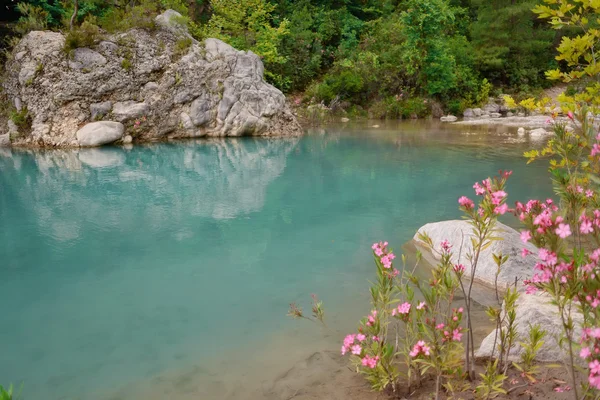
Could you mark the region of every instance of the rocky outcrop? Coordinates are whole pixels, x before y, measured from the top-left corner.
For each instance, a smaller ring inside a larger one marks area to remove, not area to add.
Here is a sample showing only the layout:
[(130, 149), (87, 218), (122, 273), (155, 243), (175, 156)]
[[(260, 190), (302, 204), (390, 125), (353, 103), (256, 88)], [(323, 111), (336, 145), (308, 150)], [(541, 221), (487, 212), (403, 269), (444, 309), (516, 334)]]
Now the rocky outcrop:
[[(509, 256), (508, 261), (504, 264), (498, 277), (498, 286), (504, 288), (513, 284), (517, 278), (519, 282), (532, 276), (535, 261), (534, 257), (521, 257), (521, 251), (525, 247), (532, 252), (537, 253), (536, 247), (531, 244), (524, 245), (520, 239), (520, 234), (515, 230), (501, 223), (497, 223), (497, 231), (495, 235), (503, 240), (494, 241), (486, 250), (482, 250), (475, 273), (475, 281), (493, 288), (497, 269), (492, 254), (501, 254)], [(454, 249), (452, 263), (461, 263), (466, 267), (465, 276), (471, 276), (471, 266), (466, 256), (472, 249), (471, 240), (473, 236), (472, 227), (467, 221), (459, 220), (451, 220), (427, 224), (420, 228), (414, 238), (417, 244), (421, 243), (418, 235), (425, 232), (432, 240), (438, 251), (440, 250), (440, 243), (447, 239)], [(439, 255), (435, 253), (431, 254), (434, 259), (439, 259)]]
[[(546, 335), (543, 340), (544, 342), (535, 359), (540, 362), (550, 362), (563, 361), (566, 354), (559, 344), (558, 339), (562, 336), (563, 332), (562, 324), (556, 306), (551, 304), (550, 298), (541, 294), (526, 294), (522, 293), (516, 303), (516, 320), (517, 338), (515, 347), (511, 349), (509, 358), (513, 360), (518, 360), (523, 350), (519, 343), (527, 340), (530, 327), (536, 324), (540, 325), (542, 329), (546, 331)], [(480, 347), (474, 355), (478, 358), (487, 358), (491, 356), (497, 331), (493, 330), (482, 342)], [(579, 313), (574, 312), (573, 319), (576, 327), (575, 337), (579, 338), (581, 333), (580, 328), (583, 321), (583, 316)], [(496, 349), (495, 355), (499, 354)]]
[(258, 56), (251, 52), (238, 51), (220, 40), (210, 38), (200, 43), (189, 36), (184, 26), (178, 25), (175, 11), (169, 11), (157, 18), (158, 29), (152, 32), (136, 29), (123, 33), (105, 36), (92, 48), (78, 48), (68, 54), (65, 50), (65, 35), (55, 32), (30, 31), (15, 47), (13, 56), (6, 64), (5, 91), (18, 109), (25, 109), (31, 122), (31, 129), (20, 128), (20, 132), (11, 134), (13, 145), (48, 146), (63, 147), (100, 144), (106, 140), (91, 140), (89, 133), (82, 143), (78, 131), (87, 129), (88, 124), (99, 121), (124, 124), (121, 137), (132, 136), (134, 141), (145, 141), (165, 138), (231, 136), (294, 136), (302, 134), (302, 130), (286, 103), (285, 95), (263, 80), (264, 68)]

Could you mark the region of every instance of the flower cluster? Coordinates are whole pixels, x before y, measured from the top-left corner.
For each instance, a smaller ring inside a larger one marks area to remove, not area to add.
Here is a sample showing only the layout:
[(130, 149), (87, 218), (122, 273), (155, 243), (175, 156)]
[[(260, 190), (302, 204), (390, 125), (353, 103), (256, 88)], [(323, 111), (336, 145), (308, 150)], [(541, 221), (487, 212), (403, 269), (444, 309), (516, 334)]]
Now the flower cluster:
[(391, 311), (392, 316), (398, 316), (403, 317), (401, 316), (408, 317), (409, 314), (411, 309), (411, 304), (407, 302), (404, 303), (399, 305), (398, 304), (397, 308), (392, 309), (392, 313)]
[[(476, 196), (483, 196), (484, 200), (480, 204), (476, 212), (480, 217), (484, 217), (489, 211), (495, 215), (502, 215), (510, 211), (506, 202), (507, 194), (502, 188), (513, 171), (500, 171), (500, 177), (492, 179), (488, 178), (480, 182), (476, 182), (473, 186)], [(468, 215), (473, 216), (475, 206), (474, 201), (465, 196), (461, 196), (458, 200), (459, 205), (461, 210), (465, 211)]]
[(597, 389), (600, 389), (600, 328), (596, 327), (597, 328), (587, 328), (583, 329), (581, 340), (582, 346), (580, 353), (580, 357), (588, 363), (589, 372), (588, 379), (589, 385)]
[(420, 355), (429, 356), (430, 354), (431, 349), (430, 348), (424, 341), (420, 340), (415, 344), (413, 348), (409, 354), (412, 358), (416, 358)]
[(394, 277), (398, 275), (399, 271), (392, 266), (393, 261), (396, 257), (394, 253), (388, 250), (388, 242), (381, 242), (377, 243), (374, 243), (371, 247), (375, 256), (377, 257), (382, 266), (385, 270), (389, 270), (388, 275)]

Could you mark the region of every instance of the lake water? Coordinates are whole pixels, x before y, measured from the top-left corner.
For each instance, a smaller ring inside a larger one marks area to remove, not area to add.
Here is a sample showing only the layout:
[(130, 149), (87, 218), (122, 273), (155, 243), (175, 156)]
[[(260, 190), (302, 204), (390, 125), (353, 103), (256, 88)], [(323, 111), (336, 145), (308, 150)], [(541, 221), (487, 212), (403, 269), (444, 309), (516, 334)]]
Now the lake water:
[[(386, 239), (398, 250), (426, 222), (460, 217), (455, 200), (462, 194), (472, 195), (472, 184), (505, 168), (515, 171), (508, 188), (512, 201), (551, 193), (544, 163), (526, 166), (521, 152), (537, 144), (508, 131), (470, 130), (422, 122), (386, 125), (376, 130), (359, 125), (313, 130), (304, 138), (187, 141), (122, 148), (44, 151), (0, 150), (0, 383), (23, 382), (25, 399), (267, 399), (275, 378), (317, 349), (337, 349), (345, 332), (354, 330), (357, 319), (368, 311), (367, 282), (373, 272), (370, 243)], [(313, 291), (325, 301), (329, 329), (286, 318), (288, 304), (294, 300), (307, 309)]]

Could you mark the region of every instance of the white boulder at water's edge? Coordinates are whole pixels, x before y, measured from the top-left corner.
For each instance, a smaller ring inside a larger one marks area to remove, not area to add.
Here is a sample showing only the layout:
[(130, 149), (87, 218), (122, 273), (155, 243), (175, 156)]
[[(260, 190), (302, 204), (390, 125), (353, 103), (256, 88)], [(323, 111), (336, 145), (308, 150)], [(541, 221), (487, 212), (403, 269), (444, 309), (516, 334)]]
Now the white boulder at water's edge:
[[(521, 293), (519, 298), (516, 303), (516, 321), (517, 339), (514, 347), (509, 354), (509, 359), (517, 361), (523, 350), (519, 343), (527, 340), (530, 327), (538, 323), (542, 329), (546, 331), (546, 335), (543, 339), (544, 343), (536, 356), (536, 360), (540, 362), (551, 362), (562, 361), (566, 355), (566, 349), (561, 349), (557, 338), (560, 338), (563, 333), (562, 323), (556, 306), (551, 304), (551, 300), (547, 295), (539, 294), (529, 294)], [(480, 348), (475, 353), (476, 358), (490, 358), (496, 337), (496, 329), (482, 341)], [(579, 313), (573, 312), (573, 319), (576, 327), (575, 332), (575, 338), (579, 338), (581, 334), (580, 327), (583, 321), (583, 316)], [(497, 349), (494, 353), (495, 357), (499, 356)]]
[[(521, 252), (524, 247), (537, 255), (537, 248), (531, 244), (526, 245), (522, 243), (519, 232), (501, 223), (497, 223), (497, 231), (495, 235), (503, 240), (495, 241), (486, 249), (481, 252), (475, 275), (475, 281), (490, 287), (494, 286), (497, 267), (491, 254), (499, 254), (508, 255), (509, 259), (503, 266), (498, 278), (499, 287), (504, 288), (515, 283), (515, 277), (522, 287), (522, 281), (532, 276), (536, 261), (534, 256), (522, 257)], [(469, 277), (471, 273), (471, 266), (467, 258), (467, 254), (472, 251), (471, 239), (473, 236), (472, 227), (466, 220), (451, 220), (427, 224), (420, 228), (414, 238), (416, 244), (422, 243), (418, 235), (425, 232), (432, 240), (436, 250), (441, 251), (440, 243), (446, 239), (453, 247), (453, 263), (461, 263), (466, 267), (465, 276)], [(439, 254), (435, 253), (431, 254), (435, 259), (439, 259)]]
[(76, 135), (78, 143), (83, 147), (94, 147), (112, 143), (122, 138), (124, 130), (124, 126), (120, 122), (104, 121), (99, 121), (86, 124), (85, 126), (77, 131)]

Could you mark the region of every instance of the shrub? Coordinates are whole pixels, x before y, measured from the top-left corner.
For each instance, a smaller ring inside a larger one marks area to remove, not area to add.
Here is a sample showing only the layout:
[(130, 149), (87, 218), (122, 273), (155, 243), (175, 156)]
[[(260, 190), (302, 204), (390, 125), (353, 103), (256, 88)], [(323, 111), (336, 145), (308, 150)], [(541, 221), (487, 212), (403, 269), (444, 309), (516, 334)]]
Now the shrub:
[(193, 43), (191, 38), (187, 36), (185, 36), (178, 39), (175, 44), (174, 51), (174, 57), (179, 58), (186, 54)]
[(90, 47), (95, 45), (101, 39), (100, 28), (96, 25), (85, 20), (81, 26), (68, 32), (65, 39), (64, 51), (68, 54), (71, 54), (73, 50), (83, 47)]
[(14, 31), (20, 35), (24, 35), (31, 31), (47, 29), (49, 14), (43, 8), (23, 2), (17, 3), (17, 9), (21, 16), (14, 27)]
[(9, 117), (16, 126), (18, 127), (20, 131), (27, 129), (31, 126), (31, 116), (29, 115), (27, 107), (23, 107), (20, 112), (14, 109), (10, 113)]

